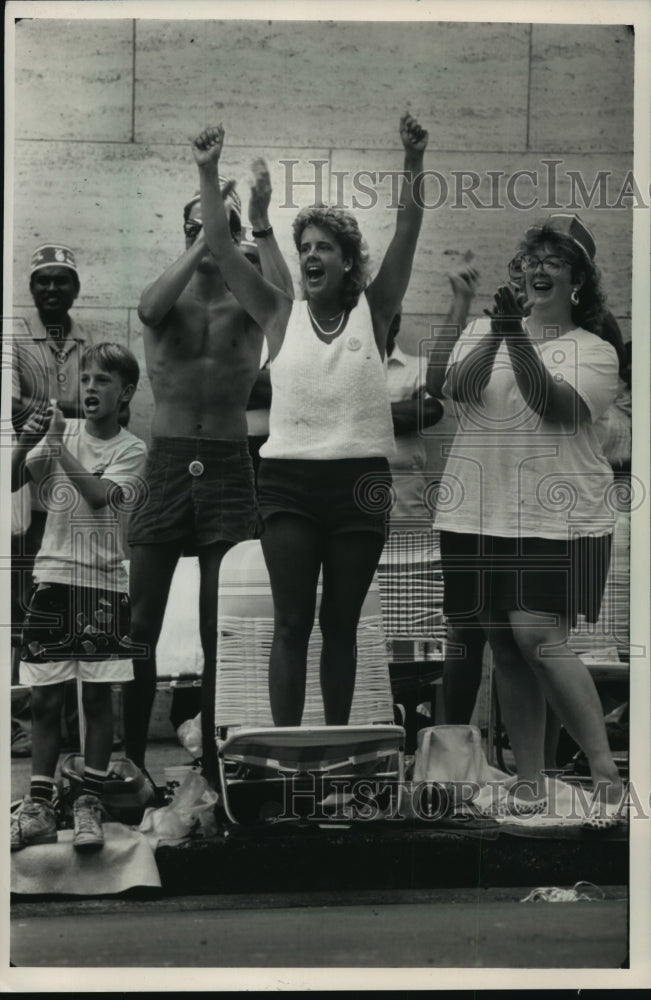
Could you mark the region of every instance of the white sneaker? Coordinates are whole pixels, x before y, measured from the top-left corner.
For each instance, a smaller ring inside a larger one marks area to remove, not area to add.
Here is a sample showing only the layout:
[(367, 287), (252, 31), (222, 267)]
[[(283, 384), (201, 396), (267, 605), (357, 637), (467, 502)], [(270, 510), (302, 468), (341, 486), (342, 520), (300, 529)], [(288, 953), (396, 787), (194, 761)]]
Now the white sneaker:
[(80, 851), (93, 851), (101, 849), (104, 845), (104, 836), (101, 815), (102, 811), (99, 799), (95, 795), (85, 794), (80, 796), (75, 800), (73, 808), (74, 824), (73, 847)]
[(11, 850), (15, 851), (28, 846), (57, 842), (56, 818), (52, 805), (41, 801), (33, 801), (29, 796), (25, 796), (23, 802), (11, 815)]

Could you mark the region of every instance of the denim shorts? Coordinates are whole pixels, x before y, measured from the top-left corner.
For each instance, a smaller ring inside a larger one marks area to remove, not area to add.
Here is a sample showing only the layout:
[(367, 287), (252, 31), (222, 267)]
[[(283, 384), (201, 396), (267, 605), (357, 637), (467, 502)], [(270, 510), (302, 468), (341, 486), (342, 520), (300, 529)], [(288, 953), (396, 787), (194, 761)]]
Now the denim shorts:
[(253, 468), (246, 440), (223, 440), (200, 438), (153, 438), (144, 475), (148, 487), (143, 505), (133, 512), (129, 523), (128, 540), (130, 545), (153, 544), (183, 541), (185, 555), (195, 554), (198, 548), (222, 541), (236, 543), (255, 537), (257, 525), (257, 507), (255, 497)]
[(381, 457), (327, 460), (262, 459), (258, 475), (258, 503), (263, 521), (278, 513), (289, 513), (299, 515), (315, 522), (329, 535), (361, 531), (371, 531), (386, 536), (389, 509), (391, 505), (391, 476), (388, 461)]

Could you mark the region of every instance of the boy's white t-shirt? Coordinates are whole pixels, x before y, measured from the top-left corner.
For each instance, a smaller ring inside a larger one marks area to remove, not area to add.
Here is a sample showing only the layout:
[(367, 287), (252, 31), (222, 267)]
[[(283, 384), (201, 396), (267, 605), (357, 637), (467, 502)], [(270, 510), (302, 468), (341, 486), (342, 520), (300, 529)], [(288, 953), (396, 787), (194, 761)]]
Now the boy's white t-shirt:
[[(146, 444), (123, 427), (109, 440), (94, 437), (85, 429), (85, 420), (67, 420), (62, 442), (85, 469), (97, 477), (110, 480), (123, 490), (122, 510), (118, 511), (110, 504), (99, 509), (92, 509), (82, 497), (75, 483), (61, 468), (56, 457), (52, 457), (38, 487), (47, 515), (42, 544), (35, 561), (34, 578), (36, 582), (62, 583), (82, 587), (120, 591), (127, 590), (128, 580), (122, 562), (124, 558), (121, 521), (143, 487), (142, 475), (146, 456)], [(27, 468), (33, 467), (48, 451), (44, 438), (27, 456)]]

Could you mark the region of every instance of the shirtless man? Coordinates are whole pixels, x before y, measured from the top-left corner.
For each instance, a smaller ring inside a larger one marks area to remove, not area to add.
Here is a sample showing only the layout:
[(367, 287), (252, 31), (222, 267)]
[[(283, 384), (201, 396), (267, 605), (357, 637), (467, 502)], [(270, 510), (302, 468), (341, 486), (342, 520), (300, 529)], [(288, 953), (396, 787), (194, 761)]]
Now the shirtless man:
[[(214, 703), (217, 633), (217, 588), (221, 560), (231, 545), (254, 536), (257, 519), (252, 467), (247, 444), (246, 406), (259, 370), (263, 333), (230, 293), (204, 240), (198, 195), (184, 207), (185, 253), (143, 291), (137, 312), (143, 324), (146, 363), (155, 401), (151, 445), (145, 476), (150, 491), (142, 507), (133, 513), (129, 529), (131, 557), (132, 640), (146, 647), (146, 655), (134, 661), (134, 681), (124, 686), (125, 743), (127, 755), (139, 766), (144, 766), (148, 727), (156, 686), (155, 654), (174, 570), (181, 554), (198, 554), (200, 569), (199, 619), (204, 662), (201, 699), (204, 777), (213, 784), (218, 780), (214, 734)], [(271, 193), (266, 168), (258, 167), (251, 199), (260, 194), (254, 228), (259, 232), (262, 267), (268, 257), (277, 258), (276, 271), (284, 266), (266, 215)], [(238, 245), (241, 238), (240, 203), (231, 181), (223, 189), (233, 239)]]

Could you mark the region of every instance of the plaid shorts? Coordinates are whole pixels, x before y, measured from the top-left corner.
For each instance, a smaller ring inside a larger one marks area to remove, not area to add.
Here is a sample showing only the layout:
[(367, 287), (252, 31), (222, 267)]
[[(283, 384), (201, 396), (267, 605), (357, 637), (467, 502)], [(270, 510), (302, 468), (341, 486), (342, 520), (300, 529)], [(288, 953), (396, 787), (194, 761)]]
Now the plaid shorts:
[(57, 583), (37, 583), (33, 589), (21, 636), (21, 659), (26, 662), (37, 663), (74, 659), (88, 661), (130, 658), (134, 655), (129, 636), (131, 615), (129, 598), (126, 593), (71, 586)]
[(443, 642), (445, 629), (442, 612), (443, 596), (443, 581), (438, 540), (438, 533), (428, 528), (420, 528), (410, 531), (391, 530), (381, 557), (378, 572), (384, 628), (387, 636), (405, 636)]

